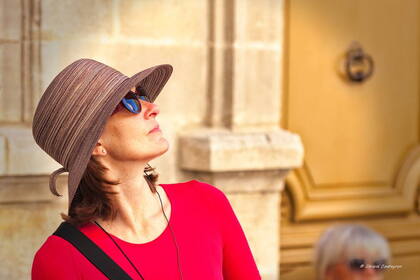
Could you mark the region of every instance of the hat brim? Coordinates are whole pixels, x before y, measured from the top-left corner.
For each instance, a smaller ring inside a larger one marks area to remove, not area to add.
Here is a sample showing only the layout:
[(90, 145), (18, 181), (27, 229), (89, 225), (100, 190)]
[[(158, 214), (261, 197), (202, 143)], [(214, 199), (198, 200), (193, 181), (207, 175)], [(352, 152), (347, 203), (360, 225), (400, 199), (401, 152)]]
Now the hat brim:
[(69, 210), (79, 184), (87, 166), (94, 148), (103, 131), (107, 120), (123, 97), (134, 87), (143, 87), (151, 102), (154, 102), (170, 77), (173, 69), (171, 65), (165, 64), (162, 65), (158, 65), (144, 70), (123, 81), (109, 97), (108, 102), (104, 105), (102, 110), (97, 115), (96, 120), (90, 130), (90, 134), (94, 137), (90, 138), (96, 140), (91, 143), (84, 143), (80, 149), (79, 154), (84, 156), (77, 158), (73, 169), (69, 170), (68, 181), (68, 192), (69, 196), (68, 209)]

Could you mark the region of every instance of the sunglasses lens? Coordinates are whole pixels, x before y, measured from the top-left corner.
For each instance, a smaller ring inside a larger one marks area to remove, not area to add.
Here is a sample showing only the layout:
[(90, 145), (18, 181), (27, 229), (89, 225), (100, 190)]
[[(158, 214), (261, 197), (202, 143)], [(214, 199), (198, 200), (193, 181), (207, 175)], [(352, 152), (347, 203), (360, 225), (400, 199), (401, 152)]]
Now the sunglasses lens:
[(141, 94), (137, 94), (131, 91), (126, 94), (126, 95), (121, 101), (116, 108), (113, 113), (114, 114), (119, 111), (125, 108), (129, 111), (136, 114), (140, 113), (142, 109), (140, 100), (147, 101), (145, 102), (150, 102), (150, 100), (147, 95), (145, 95), (142, 91)]
[(354, 270), (361, 270), (365, 268), (365, 261), (362, 259), (351, 259), (349, 262), (349, 267)]
[(149, 102), (150, 102), (150, 99), (145, 95), (139, 95), (139, 98), (144, 101)]
[(137, 98), (131, 99), (124, 98), (123, 97), (122, 102), (124, 105), (130, 112), (135, 113), (139, 113), (140, 111), (141, 106), (140, 103)]

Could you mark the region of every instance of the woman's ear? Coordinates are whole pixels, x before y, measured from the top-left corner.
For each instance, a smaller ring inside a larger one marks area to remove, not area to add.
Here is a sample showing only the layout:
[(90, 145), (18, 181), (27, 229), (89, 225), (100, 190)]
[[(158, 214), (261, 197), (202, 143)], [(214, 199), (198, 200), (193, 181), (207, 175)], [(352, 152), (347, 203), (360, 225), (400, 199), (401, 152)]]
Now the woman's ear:
[(92, 155), (97, 156), (101, 156), (106, 155), (106, 150), (103, 145), (99, 142), (98, 142), (95, 147), (93, 151), (92, 150)]

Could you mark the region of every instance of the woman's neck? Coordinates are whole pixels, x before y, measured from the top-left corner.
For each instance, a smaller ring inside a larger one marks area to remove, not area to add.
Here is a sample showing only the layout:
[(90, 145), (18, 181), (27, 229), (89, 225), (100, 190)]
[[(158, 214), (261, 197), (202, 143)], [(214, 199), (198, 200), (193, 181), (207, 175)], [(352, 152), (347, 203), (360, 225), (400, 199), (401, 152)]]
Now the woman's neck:
[(123, 235), (132, 237), (145, 235), (150, 230), (149, 228), (156, 219), (160, 219), (162, 214), (158, 194), (152, 192), (146, 180), (141, 172), (137, 172), (133, 175), (129, 176), (126, 172), (114, 177), (119, 178), (122, 183), (118, 185), (111, 185), (112, 190), (118, 192), (118, 194), (112, 195), (112, 205), (117, 211), (114, 219), (97, 219), (96, 221), (109, 232), (119, 236)]

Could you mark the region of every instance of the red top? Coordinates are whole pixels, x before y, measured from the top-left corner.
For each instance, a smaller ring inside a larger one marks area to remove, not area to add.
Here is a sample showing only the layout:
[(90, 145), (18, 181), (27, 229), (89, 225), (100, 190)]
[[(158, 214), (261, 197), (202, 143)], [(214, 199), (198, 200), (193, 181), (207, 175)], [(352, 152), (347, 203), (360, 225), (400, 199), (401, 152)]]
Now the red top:
[[(173, 184), (161, 184), (165, 191), (171, 203), (171, 214), (169, 218), (169, 222), (175, 235), (179, 249), (180, 263), (184, 280), (240, 280), (250, 280), (261, 279), (260, 275), (244, 233), (228, 199), (222, 191), (211, 185), (194, 180), (188, 182)], [(60, 237), (51, 234), (35, 255), (32, 266), (32, 280), (56, 279), (67, 280), (92, 279), (101, 280), (107, 278), (72, 245)], [(145, 280), (174, 279), (179, 279), (176, 249), (168, 226), (156, 239), (146, 243), (138, 244), (127, 242), (111, 234), (113, 238), (142, 274)], [(141, 279), (137, 273), (108, 236), (94, 222), (80, 227), (80, 230), (92, 240), (134, 279)]]

